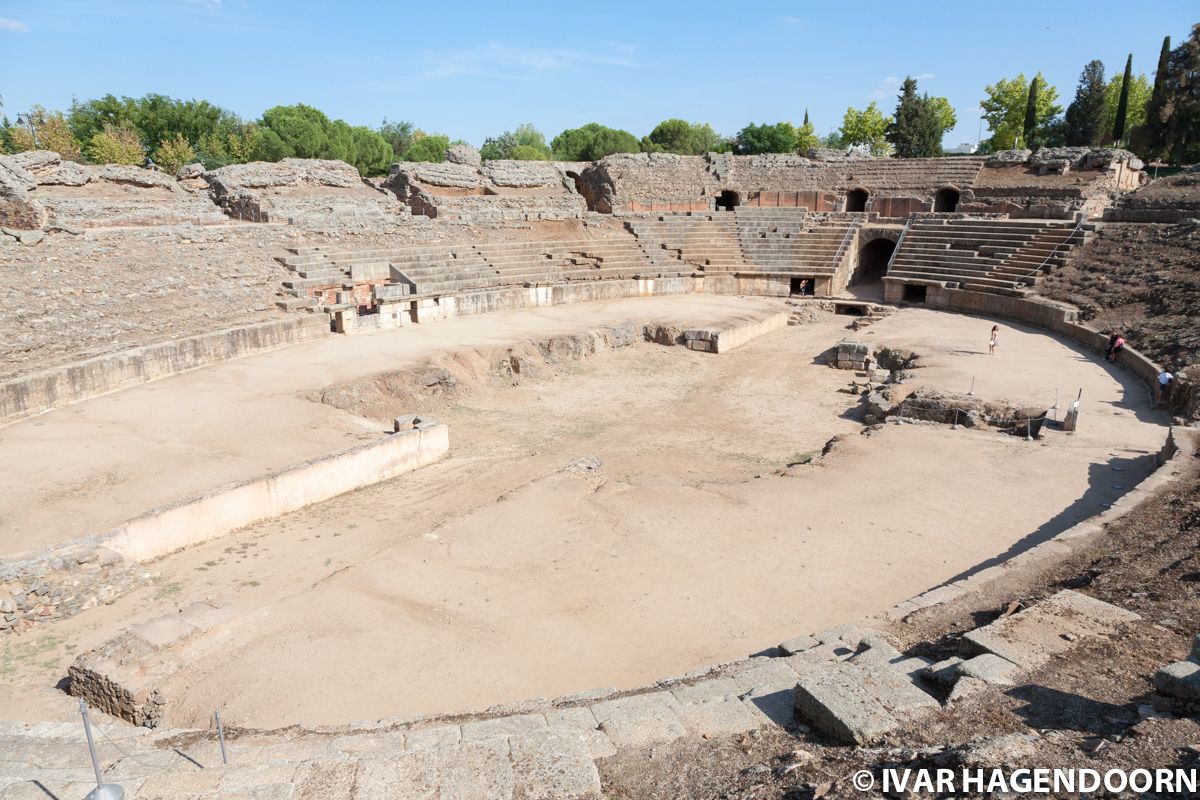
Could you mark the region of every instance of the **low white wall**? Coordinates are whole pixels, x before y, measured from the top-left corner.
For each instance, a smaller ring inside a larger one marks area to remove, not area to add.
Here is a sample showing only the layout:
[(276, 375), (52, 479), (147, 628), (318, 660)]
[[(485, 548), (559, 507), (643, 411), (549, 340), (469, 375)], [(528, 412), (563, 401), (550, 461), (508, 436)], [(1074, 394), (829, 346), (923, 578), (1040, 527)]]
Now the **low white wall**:
[(287, 318), (229, 329), (136, 348), (46, 370), (0, 383), (0, 424), (48, 411), (93, 397), (228, 360), (300, 342), (330, 336), (328, 320), (324, 315), (294, 315)]
[(724, 353), (763, 335), (786, 326), (789, 316), (789, 312), (778, 312), (761, 319), (742, 323), (730, 328), (718, 331), (715, 340), (715, 353)]
[(222, 536), (234, 530), (256, 522), (280, 516), (353, 490), (389, 479), (437, 460), (448, 451), (449, 443), (448, 426), (439, 423), (393, 434), (379, 441), (324, 456), (257, 478), (223, 487), (146, 513), (102, 535), (99, 542), (133, 561), (147, 561), (177, 550)]

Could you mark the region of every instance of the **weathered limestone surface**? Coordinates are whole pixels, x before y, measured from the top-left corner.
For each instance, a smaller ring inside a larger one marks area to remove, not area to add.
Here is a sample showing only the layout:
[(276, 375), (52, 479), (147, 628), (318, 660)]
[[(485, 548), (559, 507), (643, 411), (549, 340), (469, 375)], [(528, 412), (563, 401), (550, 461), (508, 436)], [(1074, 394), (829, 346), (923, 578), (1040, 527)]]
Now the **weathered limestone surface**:
[(1064, 590), (1050, 598), (1010, 616), (996, 620), (988, 625), (965, 634), (963, 638), (964, 647), (976, 653), (990, 653), (1027, 670), (1041, 665), (1055, 655), (1070, 649), (1076, 640), (1086, 637), (1103, 637), (1115, 632), (1123, 624), (1138, 620), (1137, 614), (1071, 590)]

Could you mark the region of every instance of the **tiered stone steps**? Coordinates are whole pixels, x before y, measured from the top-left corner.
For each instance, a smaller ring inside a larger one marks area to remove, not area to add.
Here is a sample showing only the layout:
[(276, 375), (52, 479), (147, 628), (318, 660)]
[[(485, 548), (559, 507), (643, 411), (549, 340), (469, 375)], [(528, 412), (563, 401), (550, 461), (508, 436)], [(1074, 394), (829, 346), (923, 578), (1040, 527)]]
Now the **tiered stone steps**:
[(888, 192), (904, 189), (923, 189), (949, 187), (965, 188), (973, 186), (986, 158), (982, 157), (963, 157), (959, 158), (901, 159), (874, 159), (848, 162), (845, 172), (846, 188), (865, 187), (888, 187)]
[(654, 252), (634, 238), (528, 242), (503, 242), (366, 250), (327, 250), (318, 247), (296, 248), (280, 260), (294, 275), (283, 282), (286, 297), (276, 304), (287, 311), (314, 306), (313, 291), (348, 288), (366, 280), (407, 284), (412, 297), (439, 296), (516, 285), (533, 285), (568, 281), (689, 275), (694, 268), (662, 251)]
[(850, 228), (855, 220), (849, 217), (828, 219), (809, 215), (802, 209), (772, 208), (739, 208), (736, 212), (738, 235), (745, 259), (757, 271), (790, 273), (806, 275), (832, 275), (836, 267), (834, 262)]
[(727, 212), (662, 214), (648, 220), (628, 220), (625, 226), (650, 248), (657, 248), (668, 255), (705, 272), (735, 272), (748, 267), (737, 233), (736, 216)]
[(957, 219), (920, 218), (913, 221), (896, 253), (887, 278), (957, 284), (963, 288), (985, 291), (1012, 292), (1026, 290), (1036, 284), (1038, 276), (1065, 262), (1071, 250), (1083, 242), (1094, 226), (1059, 220)]

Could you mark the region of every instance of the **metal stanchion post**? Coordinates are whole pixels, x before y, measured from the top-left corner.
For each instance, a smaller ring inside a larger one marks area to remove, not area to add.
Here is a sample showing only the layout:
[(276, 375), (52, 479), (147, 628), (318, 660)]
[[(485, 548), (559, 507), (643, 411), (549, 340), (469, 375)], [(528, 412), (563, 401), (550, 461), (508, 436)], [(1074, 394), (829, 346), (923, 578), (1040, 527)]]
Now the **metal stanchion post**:
[(969, 397), (974, 395), (975, 378), (973, 375), (970, 389), (967, 394)]
[(79, 707), (84, 725), (86, 738), (96, 780), (96, 788), (86, 795), (85, 800), (124, 800), (124, 791), (121, 786), (114, 784), (104, 784), (92, 733), (88, 708), (85, 700), (81, 698), (79, 702)]
[(1027, 441), (1032, 441), (1031, 428), (1031, 420), (1027, 420), (1027, 431), (1025, 439)]
[(217, 728), (219, 743), (222, 759), (224, 764), (228, 765), (228, 760), (221, 716), (221, 712), (218, 708), (215, 712), (215, 717)]
[(958, 424), (958, 416), (959, 412), (956, 408), (954, 411), (954, 420), (951, 426), (951, 430), (957, 430)]

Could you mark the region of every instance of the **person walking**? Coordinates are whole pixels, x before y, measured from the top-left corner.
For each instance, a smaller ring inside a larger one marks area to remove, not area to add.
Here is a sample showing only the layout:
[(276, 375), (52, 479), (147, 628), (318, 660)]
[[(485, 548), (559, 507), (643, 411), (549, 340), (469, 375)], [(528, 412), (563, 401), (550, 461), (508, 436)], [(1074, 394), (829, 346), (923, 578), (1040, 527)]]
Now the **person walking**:
[(998, 325), (994, 325), (991, 331), (989, 343), (989, 355), (995, 355), (995, 351), (998, 343), (998, 338), (999, 330)]

